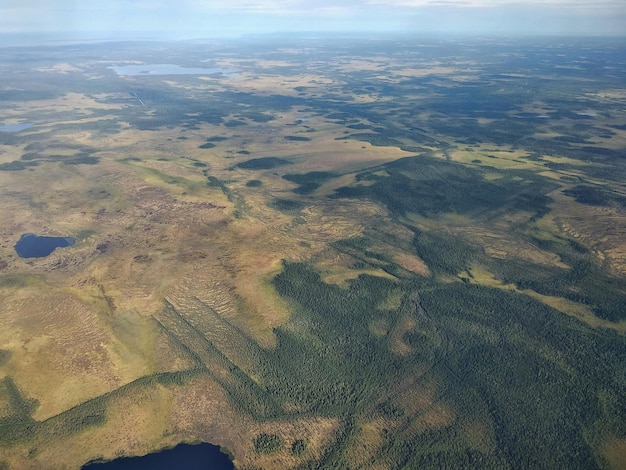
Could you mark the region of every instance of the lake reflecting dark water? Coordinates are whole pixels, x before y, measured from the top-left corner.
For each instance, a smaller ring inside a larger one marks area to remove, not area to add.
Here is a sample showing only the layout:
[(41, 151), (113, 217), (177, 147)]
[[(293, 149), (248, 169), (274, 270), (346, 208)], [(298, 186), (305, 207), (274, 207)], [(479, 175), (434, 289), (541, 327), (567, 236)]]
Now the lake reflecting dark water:
[(71, 237), (56, 237), (40, 236), (30, 233), (23, 234), (14, 247), (15, 250), (20, 258), (30, 258), (45, 257), (51, 254), (56, 248), (67, 247), (75, 244), (75, 239)]
[(234, 470), (234, 466), (228, 455), (222, 452), (219, 446), (205, 443), (194, 445), (180, 444), (173, 448), (139, 457), (131, 457), (121, 458), (102, 463), (90, 463), (82, 467), (81, 470), (142, 470), (146, 469), (153, 470)]

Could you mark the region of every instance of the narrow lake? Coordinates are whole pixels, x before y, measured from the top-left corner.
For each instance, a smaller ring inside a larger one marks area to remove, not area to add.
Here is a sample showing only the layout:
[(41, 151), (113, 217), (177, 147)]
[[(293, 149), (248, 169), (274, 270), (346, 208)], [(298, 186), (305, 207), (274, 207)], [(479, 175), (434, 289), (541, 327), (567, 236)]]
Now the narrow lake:
[(150, 76), (167, 75), (210, 75), (214, 74), (233, 75), (235, 71), (221, 68), (208, 68), (184, 67), (173, 64), (132, 64), (134, 65), (110, 66), (119, 76), (139, 76), (146, 75)]
[(34, 258), (45, 257), (51, 254), (56, 248), (67, 247), (75, 244), (75, 239), (71, 237), (57, 237), (39, 236), (32, 233), (27, 233), (22, 235), (14, 247), (15, 250), (20, 258)]
[(145, 469), (156, 470), (170, 470), (174, 469), (187, 470), (234, 470), (234, 465), (228, 455), (222, 452), (219, 446), (205, 443), (194, 445), (180, 444), (173, 448), (139, 457), (131, 457), (121, 458), (102, 463), (89, 463), (83, 466), (80, 470), (141, 470)]
[(33, 124), (29, 122), (23, 122), (23, 123), (0, 125), (0, 132), (19, 132), (30, 128), (34, 125)]

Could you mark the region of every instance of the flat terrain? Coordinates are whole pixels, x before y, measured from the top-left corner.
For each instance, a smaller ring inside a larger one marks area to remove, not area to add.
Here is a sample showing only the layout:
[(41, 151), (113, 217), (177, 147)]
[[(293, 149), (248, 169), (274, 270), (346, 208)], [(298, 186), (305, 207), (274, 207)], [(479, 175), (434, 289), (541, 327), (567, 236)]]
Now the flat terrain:
[[(0, 469), (78, 468), (90, 460), (144, 454), (182, 442), (207, 441), (227, 448), (238, 468), (623, 468), (626, 451), (626, 44), (614, 39), (449, 40), (405, 37), (375, 40), (296, 38), (281, 40), (159, 43), (155, 42), (0, 48), (0, 367)], [(23, 233), (76, 238), (76, 243), (44, 258), (19, 258), (13, 247)], [(146, 70), (130, 76), (117, 73), (123, 65), (141, 65)]]

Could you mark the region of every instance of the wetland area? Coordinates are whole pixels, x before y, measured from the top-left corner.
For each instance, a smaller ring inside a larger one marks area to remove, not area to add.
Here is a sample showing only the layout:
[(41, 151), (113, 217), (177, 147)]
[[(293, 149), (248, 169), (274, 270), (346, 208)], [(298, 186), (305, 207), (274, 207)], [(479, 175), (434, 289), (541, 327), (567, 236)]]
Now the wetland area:
[[(105, 468), (105, 460), (119, 466), (185, 442), (210, 442), (228, 451), (225, 463), (239, 469), (388, 468), (553, 468), (620, 469), (626, 455), (626, 44), (617, 38), (458, 38), (395, 36), (374, 38), (269, 35), (249, 40), (122, 42), (0, 47), (0, 181), (0, 469)], [(192, 453), (202, 447), (175, 447)]]

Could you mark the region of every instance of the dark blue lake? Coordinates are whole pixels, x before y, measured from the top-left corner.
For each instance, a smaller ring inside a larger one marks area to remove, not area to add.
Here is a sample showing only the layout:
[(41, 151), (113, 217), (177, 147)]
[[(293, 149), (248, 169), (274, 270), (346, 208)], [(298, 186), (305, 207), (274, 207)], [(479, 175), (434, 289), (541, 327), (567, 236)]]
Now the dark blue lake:
[(80, 470), (141, 470), (145, 469), (156, 470), (234, 470), (234, 466), (229, 456), (222, 452), (219, 446), (206, 443), (196, 445), (180, 444), (172, 449), (168, 449), (141, 457), (133, 457), (121, 458), (102, 463), (90, 463), (83, 466)]
[(54, 237), (40, 236), (30, 233), (21, 235), (21, 237), (14, 247), (15, 250), (20, 258), (30, 258), (45, 257), (49, 255), (57, 248), (71, 246), (75, 244), (75, 239), (71, 237)]

